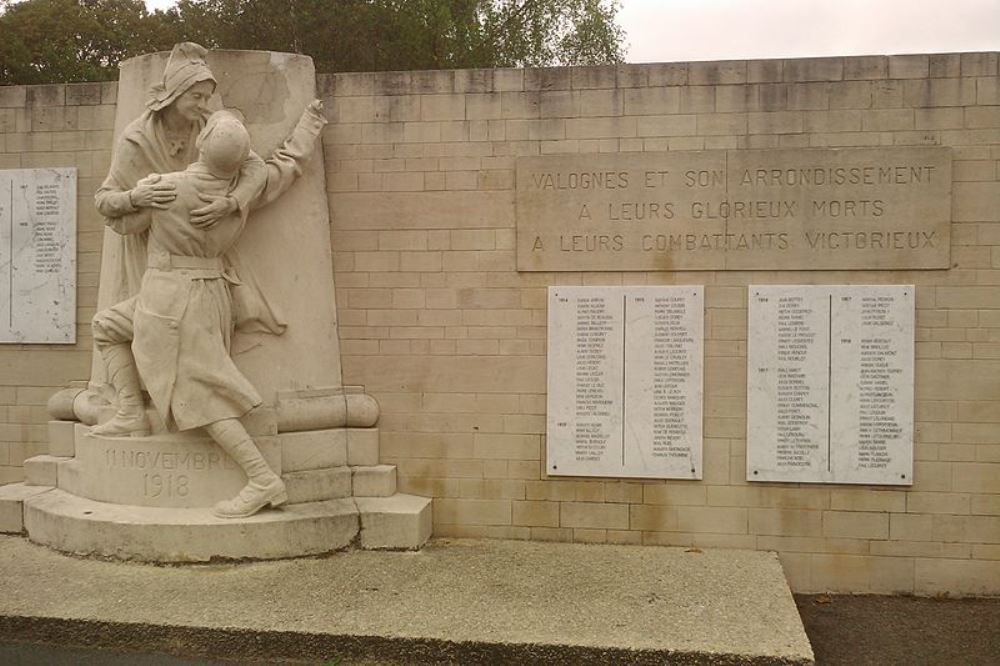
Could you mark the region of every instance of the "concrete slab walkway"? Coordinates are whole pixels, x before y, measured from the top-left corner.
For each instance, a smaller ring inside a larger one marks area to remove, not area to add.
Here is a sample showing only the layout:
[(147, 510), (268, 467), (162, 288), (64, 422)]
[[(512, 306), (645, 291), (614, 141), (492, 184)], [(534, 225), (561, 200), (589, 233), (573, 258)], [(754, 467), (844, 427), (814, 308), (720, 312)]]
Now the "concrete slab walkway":
[(613, 663), (812, 664), (813, 654), (777, 558), (764, 552), (480, 540), (433, 540), (422, 552), (342, 552), (315, 559), (175, 566), (160, 566), (80, 559), (63, 555), (11, 535), (0, 537), (0, 639), (166, 651), (241, 660), (296, 660), (339, 663)]

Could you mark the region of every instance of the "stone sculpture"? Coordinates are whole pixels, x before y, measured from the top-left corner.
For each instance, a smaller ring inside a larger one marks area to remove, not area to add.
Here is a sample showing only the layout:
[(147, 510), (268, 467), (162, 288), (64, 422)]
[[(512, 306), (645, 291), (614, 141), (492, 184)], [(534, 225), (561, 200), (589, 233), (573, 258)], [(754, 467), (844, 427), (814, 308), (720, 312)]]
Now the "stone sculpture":
[(343, 384), (324, 164), (317, 139), (324, 123), (312, 61), (303, 55), (250, 51), (207, 51), (194, 44), (179, 44), (169, 53), (144, 54), (121, 63), (112, 167), (95, 200), (106, 221), (94, 331), (95, 353), (89, 380), (73, 382), (50, 398), (50, 453), (25, 461), (26, 485), (0, 488), (0, 509), (8, 496), (23, 504), (23, 529), (33, 541), (74, 553), (161, 562), (205, 561), (215, 558), (270, 558), (320, 554), (357, 544), (361, 548), (417, 548), (431, 533), (431, 500), (397, 492), (395, 466), (379, 464), (378, 402), (361, 387)]
[[(96, 194), (95, 201), (99, 211), (108, 221), (123, 220), (147, 208), (161, 208), (175, 198), (172, 186), (166, 183), (149, 183), (139, 186), (139, 181), (152, 173), (165, 173), (183, 170), (197, 159), (196, 139), (204, 126), (209, 113), (209, 101), (216, 87), (216, 80), (205, 60), (208, 51), (196, 44), (187, 42), (176, 45), (171, 52), (161, 81), (151, 87), (144, 112), (124, 130), (114, 153), (109, 174)], [(240, 183), (226, 196), (212, 197), (207, 204), (192, 211), (192, 224), (197, 227), (209, 225), (227, 213), (246, 205), (263, 169), (262, 161), (252, 152), (242, 166)], [(119, 284), (115, 285), (122, 300), (137, 293), (145, 268), (146, 253), (145, 234), (121, 237), (121, 262)]]
[[(242, 123), (226, 111), (215, 112), (197, 138), (198, 160), (184, 171), (162, 175), (152, 174), (137, 183), (139, 192), (171, 192), (172, 202), (160, 201), (109, 223), (119, 234), (149, 233), (146, 270), (138, 295), (97, 314), (94, 319), (94, 338), (108, 366), (109, 377), (120, 398), (116, 416), (92, 432), (107, 436), (149, 433), (140, 385), (142, 379), (163, 421), (183, 431), (201, 427), (243, 468), (249, 482), (236, 498), (218, 503), (213, 510), (218, 517), (248, 517), (268, 504), (276, 506), (288, 500), (285, 485), (269, 466), (239, 419), (263, 401), (229, 356), (231, 330), (242, 323), (238, 301), (235, 309), (231, 288), (241, 288), (240, 269), (228, 255), (245, 226), (250, 209), (276, 199), (298, 176), (300, 163), (309, 158), (324, 123), (319, 100), (309, 105), (291, 136), (266, 163), (266, 170), (241, 177), (240, 170), (250, 154), (250, 137)], [(250, 181), (255, 187), (249, 201), (208, 225), (195, 226), (195, 213), (204, 201), (225, 201), (236, 186)]]

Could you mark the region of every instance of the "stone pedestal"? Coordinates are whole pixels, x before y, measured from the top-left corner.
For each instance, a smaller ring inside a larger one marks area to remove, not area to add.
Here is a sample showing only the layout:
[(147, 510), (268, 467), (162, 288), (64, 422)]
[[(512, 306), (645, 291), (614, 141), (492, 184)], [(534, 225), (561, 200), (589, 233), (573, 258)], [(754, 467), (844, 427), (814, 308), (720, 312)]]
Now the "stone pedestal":
[[(216, 559), (268, 559), (320, 554), (356, 545), (366, 549), (419, 549), (431, 535), (431, 499), (396, 493), (396, 466), (363, 464), (378, 458), (378, 428), (343, 428), (285, 433), (256, 438), (273, 469), (280, 470), (288, 489), (290, 503), (243, 519), (218, 519), (209, 510), (216, 501), (234, 495), (247, 481), (241, 470), (212, 440), (200, 433), (155, 433), (149, 437), (95, 438), (85, 424), (60, 422), (52, 430), (73, 430), (75, 457), (43, 455), (27, 460), (28, 482), (0, 487), (0, 533), (26, 533), (32, 541), (75, 554), (154, 562), (192, 562)], [(347, 447), (351, 437), (368, 445), (352, 451)], [(57, 436), (51, 446), (65, 450), (66, 444)]]

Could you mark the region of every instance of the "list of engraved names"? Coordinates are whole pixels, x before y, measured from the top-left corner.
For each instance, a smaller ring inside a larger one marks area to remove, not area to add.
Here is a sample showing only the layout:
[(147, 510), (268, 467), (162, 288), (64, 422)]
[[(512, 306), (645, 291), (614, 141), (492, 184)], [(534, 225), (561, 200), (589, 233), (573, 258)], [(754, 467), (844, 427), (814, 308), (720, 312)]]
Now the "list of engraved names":
[(549, 293), (547, 472), (551, 475), (614, 476), (658, 478), (701, 478), (701, 436), (703, 300), (702, 287), (551, 287)]
[(35, 343), (72, 343), (75, 339), (76, 169), (25, 169), (21, 170), (0, 170), (0, 342)]
[(576, 380), (575, 405), (574, 452), (576, 460), (582, 462), (599, 462), (607, 455), (609, 444), (617, 433), (609, 429), (611, 413), (616, 406), (618, 387), (610, 381), (616, 369), (610, 366), (612, 359), (609, 354), (609, 344), (617, 332), (614, 324), (617, 316), (609, 310), (614, 305), (607, 296), (595, 295), (576, 299), (576, 347), (575, 376)]
[(766, 286), (750, 287), (748, 346), (748, 476), (750, 480), (884, 484), (905, 485), (912, 483), (913, 319), (913, 286)]
[(674, 458), (691, 459), (692, 453), (688, 413), (690, 407), (688, 391), (696, 366), (691, 349), (695, 343), (689, 323), (689, 304), (687, 294), (653, 296), (653, 343), (652, 366), (653, 383), (652, 412), (653, 419), (651, 455), (655, 458)]

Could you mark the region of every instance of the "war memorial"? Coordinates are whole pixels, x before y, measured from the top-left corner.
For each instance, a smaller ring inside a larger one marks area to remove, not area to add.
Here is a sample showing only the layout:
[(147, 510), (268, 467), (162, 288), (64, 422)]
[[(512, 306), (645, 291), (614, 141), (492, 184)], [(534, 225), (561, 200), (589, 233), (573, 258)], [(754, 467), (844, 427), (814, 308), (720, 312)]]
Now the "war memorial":
[[(117, 83), (0, 87), (0, 483), (0, 530), (62, 553), (104, 560), (167, 564), (281, 559), (339, 553), (401, 562), (434, 538), (530, 541), (541, 558), (574, 557), (583, 543), (671, 547), (634, 550), (637, 562), (655, 552), (674, 553), (694, 580), (716, 567), (739, 573), (726, 554), (762, 565), (782, 581), (774, 609), (794, 591), (968, 596), (1000, 594), (1000, 66), (996, 52), (522, 69), (316, 74), (308, 57), (269, 52), (207, 51), (188, 43), (123, 62)], [(810, 656), (778, 649), (758, 663), (807, 663)], [(448, 557), (433, 540), (426, 557)]]

